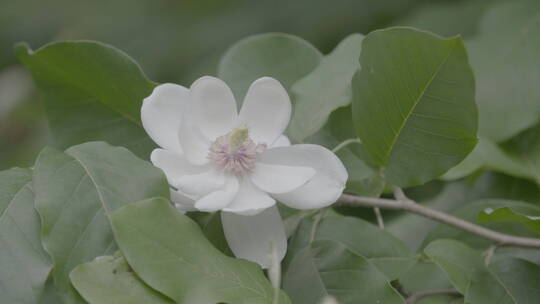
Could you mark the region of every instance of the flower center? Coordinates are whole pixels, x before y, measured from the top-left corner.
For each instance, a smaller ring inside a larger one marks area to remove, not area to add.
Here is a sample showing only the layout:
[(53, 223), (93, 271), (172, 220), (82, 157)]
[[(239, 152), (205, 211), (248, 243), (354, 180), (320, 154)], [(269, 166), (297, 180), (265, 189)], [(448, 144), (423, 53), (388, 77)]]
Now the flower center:
[(228, 173), (239, 175), (244, 174), (253, 170), (257, 158), (266, 148), (266, 144), (256, 144), (249, 138), (248, 129), (245, 127), (239, 127), (227, 134), (219, 137), (211, 144), (208, 154), (208, 159), (218, 168)]

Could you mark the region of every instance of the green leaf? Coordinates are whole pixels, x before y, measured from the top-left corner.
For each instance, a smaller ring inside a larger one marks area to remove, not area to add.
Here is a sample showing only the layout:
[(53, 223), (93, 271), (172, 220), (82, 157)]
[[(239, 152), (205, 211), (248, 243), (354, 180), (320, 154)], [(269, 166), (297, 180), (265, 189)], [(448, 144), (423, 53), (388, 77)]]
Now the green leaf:
[(477, 112), (474, 100), (474, 79), (461, 38), (444, 39), (428, 33), (405, 28), (392, 28), (372, 32), (364, 38), (360, 60), (361, 69), (353, 78), (353, 118), (358, 136), (377, 165), (385, 168), (385, 176), (390, 183), (403, 187), (421, 184), (441, 175), (464, 159), (476, 145)]
[(2, 302), (8, 303), (37, 304), (43, 292), (46, 280), (52, 267), (49, 257), (42, 247), (40, 237), (40, 217), (34, 209), (34, 195), (31, 184), (32, 180), (32, 170), (15, 168), (0, 172), (0, 286)]
[(79, 265), (71, 272), (70, 276), (74, 286), (85, 299), (91, 304), (170, 304), (175, 303), (153, 290), (139, 279), (121, 255), (113, 256), (102, 256), (89, 263)]
[(514, 299), (515, 303), (524, 304), (532, 304), (537, 303), (540, 296), (540, 287), (538, 283), (540, 280), (540, 265), (520, 259), (510, 258), (491, 263), (489, 267), (496, 275), (502, 283), (511, 294)]
[(465, 294), (469, 287), (473, 273), (478, 269), (484, 269), (484, 262), (480, 253), (455, 240), (438, 240), (431, 243), (424, 249), (424, 253), (442, 269), (446, 272), (450, 280), (454, 286), (460, 293)]
[(248, 88), (251, 83), (258, 78), (265, 76), (272, 77), (280, 81), (288, 91), (295, 82), (309, 73), (318, 65), (322, 58), (322, 54), (313, 46), (308, 42), (298, 37), (292, 35), (281, 33), (267, 33), (252, 36), (242, 39), (229, 48), (221, 59), (218, 71), (218, 76), (226, 82), (232, 89), (237, 101), (240, 106)]
[(366, 258), (353, 252), (343, 244), (332, 240), (314, 241), (310, 246), (297, 253), (291, 262), (284, 277), (284, 288), (290, 296), (293, 302), (299, 304), (307, 304), (318, 303), (327, 296), (333, 296), (340, 304), (357, 303), (406, 303), (400, 294), (391, 286), (386, 277)]
[(540, 250), (535, 248), (515, 247), (499, 247), (495, 252), (491, 260), (493, 264), (499, 261), (510, 258), (517, 258), (521, 259), (526, 260), (533, 263), (538, 263), (538, 258), (540, 255)]
[(508, 139), (519, 132), (539, 122), (540, 112), (540, 94), (539, 79), (540, 62), (537, 56), (540, 52), (540, 22), (538, 18), (540, 11), (540, 4), (536, 1), (511, 1), (501, 3), (486, 12), (482, 20), (479, 33), (468, 43), (472, 64), (476, 74), (477, 84), (477, 100), (480, 113), (479, 130), (480, 134), (496, 142)]
[(450, 180), (460, 178), (468, 175), (478, 170), (488, 169), (504, 173), (518, 177), (527, 178), (540, 184), (540, 124), (533, 127), (522, 132), (510, 140), (499, 145), (486, 138), (481, 138), (478, 144), (473, 151), (462, 163), (448, 171), (443, 177), (443, 179)]
[(471, 189), (468, 198), (467, 203), (480, 198), (498, 198), (519, 201), (536, 204), (540, 201), (540, 186), (534, 182), (524, 179), (518, 178), (496, 172), (487, 171), (479, 173), (470, 179), (461, 180), (465, 183), (469, 184)]
[(540, 278), (540, 266), (530, 262), (518, 259), (508, 259), (500, 260), (486, 267), (480, 253), (461, 243), (454, 240), (438, 240), (429, 244), (424, 251), (426, 255), (445, 271), (456, 289), (461, 293), (465, 294), (465, 303), (486, 304), (496, 303), (507, 304), (536, 303), (540, 294), (540, 289), (537, 283)]
[(540, 124), (533, 127), (522, 132), (510, 140), (504, 143), (502, 147), (507, 155), (513, 159), (518, 167), (520, 164), (527, 176), (540, 185)]
[(421, 260), (399, 278), (399, 282), (405, 291), (410, 292), (414, 292), (434, 290), (444, 290), (452, 288), (452, 286), (445, 273), (436, 265), (432, 261)]
[[(112, 213), (112, 220), (117, 242), (127, 261), (147, 284), (179, 303), (201, 304), (212, 303), (272, 303), (274, 290), (263, 274), (259, 266), (251, 262), (228, 257), (215, 248), (204, 236), (198, 225), (186, 216), (180, 213), (164, 199), (156, 198), (128, 205)], [(282, 292), (279, 303), (290, 303)]]
[(452, 180), (461, 178), (471, 174), (478, 170), (483, 170), (488, 169), (508, 174), (513, 176), (527, 178), (534, 180), (540, 179), (537, 173), (525, 164), (523, 159), (514, 156), (508, 153), (496, 144), (485, 138), (480, 138), (480, 139), (474, 150), (458, 165), (447, 172), (447, 173), (441, 177), (446, 180)]
[(329, 116), (336, 109), (348, 105), (351, 101), (351, 81), (354, 74), (359, 69), (358, 58), (360, 54), (362, 40), (364, 36), (360, 34), (352, 34), (344, 39), (334, 50), (332, 53), (324, 57), (319, 65), (312, 72), (295, 83), (291, 89), (295, 101), (293, 115), (289, 125), (288, 134), (296, 141), (301, 142), (307, 137), (313, 134), (323, 127)]
[(516, 206), (514, 207), (503, 207), (495, 209), (485, 209), (479, 213), (478, 218), (478, 222), (484, 223), (485, 222), (518, 222), (523, 224), (529, 228), (532, 231), (540, 235), (540, 208), (534, 206), (534, 208), (531, 206)]
[[(349, 217), (339, 216), (329, 216), (322, 219), (317, 226), (314, 235), (314, 241), (334, 241), (342, 245), (353, 253), (366, 258), (391, 280), (395, 279), (412, 267), (416, 262), (416, 257), (401, 241), (387, 232), (368, 222), (358, 218)], [(302, 221), (297, 231), (291, 239), (289, 243), (288, 255), (284, 264), (286, 267), (292, 259), (296, 258), (296, 254), (309, 245), (309, 241), (313, 227), (313, 220), (308, 218)]]
[(84, 302), (72, 287), (68, 276), (70, 271), (79, 264), (91, 261), (95, 257), (112, 253), (116, 246), (109, 221), (109, 213), (121, 206), (150, 197), (161, 196), (167, 197), (169, 193), (168, 184), (162, 172), (149, 163), (137, 158), (125, 148), (113, 147), (100, 141), (75, 146), (63, 152), (47, 148), (43, 150), (39, 156), (34, 169), (35, 204), (42, 220), (42, 243), (54, 262), (53, 275), (56, 289), (65, 304)]
[(102, 140), (114, 145), (124, 146), (140, 156), (147, 157), (154, 145), (142, 128), (140, 117), (140, 109), (143, 99), (150, 95), (155, 84), (148, 80), (139, 67), (128, 55), (110, 46), (101, 43), (87, 41), (61, 42), (49, 44), (35, 51), (30, 50), (26, 44), (16, 45), (17, 58), (31, 71), (43, 97), (53, 137), (53, 142), (56, 147), (62, 149), (87, 141)]
[(234, 256), (234, 255), (229, 247), (226, 239), (224, 233), (221, 218), (221, 212), (216, 212), (211, 213), (203, 212), (190, 212), (186, 214), (197, 223), (200, 227), (205, 236), (212, 244), (216, 248), (227, 255)]

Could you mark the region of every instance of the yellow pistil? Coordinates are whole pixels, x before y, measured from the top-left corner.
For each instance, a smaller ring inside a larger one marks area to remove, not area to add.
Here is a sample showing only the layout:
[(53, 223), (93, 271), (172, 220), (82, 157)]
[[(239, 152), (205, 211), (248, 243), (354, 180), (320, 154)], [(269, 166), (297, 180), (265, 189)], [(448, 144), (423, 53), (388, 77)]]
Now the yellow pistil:
[(235, 129), (229, 133), (228, 138), (231, 149), (231, 150), (236, 151), (241, 147), (242, 147), (245, 141), (249, 138), (248, 129), (244, 126)]

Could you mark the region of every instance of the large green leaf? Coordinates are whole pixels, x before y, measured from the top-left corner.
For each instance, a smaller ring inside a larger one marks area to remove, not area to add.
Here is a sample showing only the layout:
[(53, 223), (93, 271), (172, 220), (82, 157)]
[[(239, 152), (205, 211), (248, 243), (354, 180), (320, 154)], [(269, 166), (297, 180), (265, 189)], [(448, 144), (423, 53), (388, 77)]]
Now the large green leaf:
[(486, 304), (498, 303), (505, 304), (537, 303), (540, 290), (537, 282), (540, 277), (540, 266), (520, 259), (508, 259), (500, 260), (486, 267), (480, 252), (476, 251), (465, 245), (454, 240), (438, 240), (431, 243), (425, 248), (424, 253), (440, 267), (446, 273), (456, 289), (465, 296), (465, 303)]
[(212, 244), (215, 247), (222, 252), (230, 256), (234, 256), (234, 255), (229, 247), (224, 233), (223, 228), (221, 217), (221, 212), (216, 212), (211, 213), (203, 212), (190, 212), (186, 214), (197, 223), (200, 227), (205, 236)]
[(314, 242), (296, 254), (290, 264), (284, 278), (284, 288), (295, 304), (307, 304), (318, 303), (327, 296), (332, 296), (340, 303), (344, 304), (381, 303), (405, 303), (404, 299), (390, 284), (385, 275), (378, 270), (368, 259), (351, 251), (345, 244), (330, 240)]
[[(127, 261), (147, 284), (179, 303), (201, 304), (214, 303), (236, 303), (255, 304), (272, 303), (274, 290), (258, 265), (248, 261), (235, 259), (227, 256), (218, 250), (206, 239), (197, 224), (171, 206), (166, 199), (156, 198), (128, 205), (114, 212), (112, 218), (116, 240)], [(282, 292), (278, 303), (290, 303)]]
[[(316, 228), (313, 241), (334, 241), (342, 245), (353, 253), (366, 258), (391, 280), (395, 279), (405, 272), (416, 263), (416, 258), (412, 252), (398, 239), (387, 232), (364, 220), (357, 218), (336, 215), (323, 218), (319, 223)], [(290, 241), (288, 253), (285, 263), (286, 268), (292, 259), (296, 258), (296, 254), (308, 246), (313, 227), (313, 219), (307, 218), (303, 220), (298, 229)]]
[(453, 288), (445, 272), (432, 262), (426, 259), (422, 259), (399, 278), (399, 282), (405, 292), (417, 292), (433, 290), (443, 290)]
[(537, 205), (540, 200), (540, 186), (537, 184), (531, 181), (491, 171), (483, 171), (470, 178), (461, 180), (465, 184), (469, 185), (470, 190), (467, 196), (466, 204), (481, 198), (495, 198), (519, 201), (530, 203)]
[(280, 81), (287, 90), (298, 80), (312, 71), (319, 63), (322, 58), (322, 54), (313, 46), (308, 42), (298, 37), (292, 35), (280, 33), (266, 33), (252, 36), (242, 39), (229, 48), (222, 58), (219, 65), (218, 76), (224, 80), (231, 87), (239, 105), (240, 105), (250, 84), (258, 78), (265, 76), (272, 77)]
[(102, 256), (89, 263), (79, 265), (71, 272), (70, 276), (74, 286), (85, 299), (91, 304), (172, 304), (174, 302), (153, 290), (140, 280), (120, 254), (113, 256)]
[(55, 146), (62, 149), (84, 142), (98, 140), (106, 141), (111, 144), (125, 146), (138, 155), (146, 157), (154, 146), (142, 127), (140, 119), (140, 109), (143, 99), (149, 95), (155, 85), (145, 77), (139, 66), (126, 54), (110, 46), (95, 42), (80, 41), (78, 42), (60, 42), (47, 45), (35, 51), (30, 50), (27, 45), (21, 44), (16, 47), (17, 56), (32, 73), (42, 94), (47, 112)]
[(34, 209), (34, 194), (31, 186), (32, 170), (15, 168), (0, 172), (0, 287), (1, 301), (5, 303), (37, 304), (43, 292), (46, 280), (52, 267), (49, 257), (42, 247), (40, 237), (40, 217)]
[(431, 243), (424, 249), (424, 253), (441, 268), (445, 271), (452, 283), (459, 292), (463, 294), (467, 293), (474, 273), (477, 269), (484, 269), (484, 262), (480, 253), (457, 241), (451, 240), (438, 240)]
[(336, 109), (350, 104), (351, 98), (351, 81), (354, 74), (359, 69), (358, 60), (360, 53), (362, 41), (364, 36), (360, 34), (352, 34), (344, 39), (334, 50), (332, 53), (324, 57), (319, 66), (306, 76), (295, 83), (291, 89), (295, 101), (293, 115), (289, 125), (288, 134), (295, 140), (301, 142), (307, 137), (313, 134), (323, 127), (329, 116)]
[(372, 32), (364, 38), (360, 60), (361, 69), (353, 78), (353, 118), (358, 136), (377, 165), (384, 167), (387, 180), (391, 183), (402, 187), (422, 184), (442, 174), (465, 158), (476, 144), (477, 112), (474, 100), (474, 79), (461, 38), (444, 39), (428, 33), (407, 28), (392, 28)]
[(445, 179), (455, 179), (463, 177), (481, 169), (489, 169), (501, 172), (518, 177), (526, 178), (534, 181), (540, 185), (540, 124), (538, 124), (520, 133), (511, 139), (501, 144), (496, 144), (486, 138), (481, 138), (478, 144), (473, 151), (462, 163), (448, 171), (443, 177)]
[(505, 173), (513, 176), (527, 178), (534, 180), (540, 179), (539, 175), (540, 171), (538, 173), (524, 163), (524, 159), (516, 157), (505, 151), (491, 140), (484, 138), (480, 138), (479, 142), (471, 153), (459, 164), (444, 174), (442, 178), (446, 180), (452, 180), (461, 178), (471, 174), (478, 170), (482, 170), (487, 169)]
[(83, 303), (81, 299), (71, 285), (68, 275), (71, 270), (79, 264), (91, 261), (95, 257), (112, 253), (116, 246), (109, 221), (109, 214), (120, 206), (154, 196), (169, 196), (169, 191), (167, 182), (162, 172), (149, 163), (137, 158), (125, 148), (113, 147), (100, 141), (75, 146), (63, 152), (47, 148), (39, 155), (34, 171), (35, 205), (42, 219), (42, 243), (54, 262), (53, 277), (57, 292), (65, 304), (76, 303)]
[(539, 122), (540, 112), (540, 76), (538, 72), (540, 68), (538, 57), (540, 50), (540, 5), (538, 1), (506, 1), (494, 7), (486, 13), (481, 23), (479, 34), (468, 42), (472, 64), (476, 74), (477, 84), (477, 98), (480, 114), (479, 133), (497, 142), (508, 139), (519, 132)]
[(513, 258), (509, 258), (494, 262), (489, 267), (492, 271), (511, 294), (515, 303), (524, 304), (532, 304), (537, 303), (540, 298), (540, 285), (537, 283), (540, 282), (540, 265), (520, 259)]
[(527, 226), (530, 230), (536, 232), (534, 233), (540, 234), (540, 209), (536, 206), (516, 206), (512, 207), (502, 207), (495, 209), (485, 209), (479, 213), (478, 218), (478, 222), (518, 222), (523, 224)]
[(514, 160), (517, 166), (521, 165), (528, 177), (536, 181), (540, 186), (540, 124), (538, 124), (533, 127), (522, 132), (510, 140), (504, 143), (502, 146), (506, 154)]

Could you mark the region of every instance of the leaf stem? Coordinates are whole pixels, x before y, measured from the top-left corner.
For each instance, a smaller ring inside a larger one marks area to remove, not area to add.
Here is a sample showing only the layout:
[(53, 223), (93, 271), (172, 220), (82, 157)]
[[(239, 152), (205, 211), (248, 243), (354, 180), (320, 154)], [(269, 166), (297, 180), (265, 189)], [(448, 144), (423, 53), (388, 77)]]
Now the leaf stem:
[(318, 211), (314, 218), (310, 233), (309, 244), (310, 244), (314, 241), (317, 229), (320, 222), (327, 210), (327, 208), (325, 208)]
[(385, 228), (384, 223), (384, 221), (379, 207), (375, 207), (373, 208), (377, 221), (378, 225), (380, 229), (384, 229)]
[(336, 153), (343, 148), (351, 144), (356, 143), (361, 143), (360, 139), (356, 138), (351, 138), (346, 140), (345, 140), (340, 143), (335, 147), (332, 150), (333, 153)]
[(446, 289), (448, 290), (440, 290), (426, 291), (413, 293), (408, 296), (406, 300), (406, 304), (414, 304), (424, 298), (437, 295), (462, 296), (461, 295), (461, 294), (455, 290), (451, 289)]
[(281, 262), (278, 257), (278, 253), (277, 252), (276, 247), (272, 241), (270, 247), (270, 254), (271, 264), (268, 270), (268, 276), (273, 288), (273, 299), (272, 304), (279, 304), (279, 300), (281, 284)]
[(497, 244), (493, 244), (485, 251), (485, 255), (484, 262), (487, 267), (490, 263), (492, 258), (495, 253), (495, 252), (498, 247), (498, 245)]
[(423, 206), (406, 197), (401, 189), (395, 187), (394, 192), (395, 199), (390, 199), (366, 197), (344, 194), (339, 198), (336, 204), (341, 205), (372, 207), (376, 207), (384, 209), (390, 209), (406, 211), (420, 215), (472, 233), (493, 241), (499, 246), (513, 246), (535, 248), (540, 248), (540, 238), (532, 238), (515, 236), (498, 232), (464, 220), (443, 212)]

